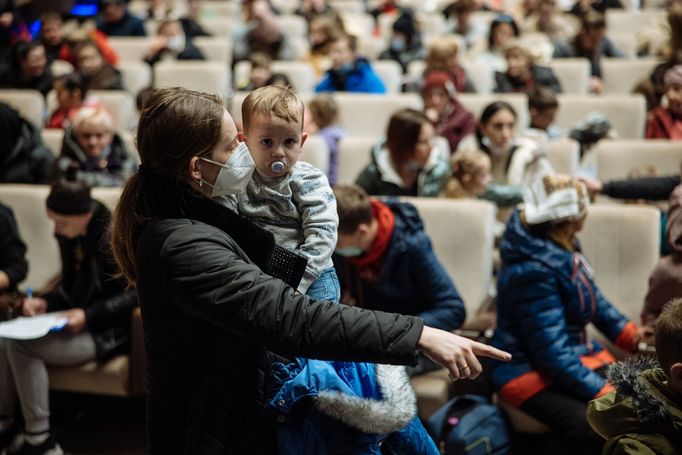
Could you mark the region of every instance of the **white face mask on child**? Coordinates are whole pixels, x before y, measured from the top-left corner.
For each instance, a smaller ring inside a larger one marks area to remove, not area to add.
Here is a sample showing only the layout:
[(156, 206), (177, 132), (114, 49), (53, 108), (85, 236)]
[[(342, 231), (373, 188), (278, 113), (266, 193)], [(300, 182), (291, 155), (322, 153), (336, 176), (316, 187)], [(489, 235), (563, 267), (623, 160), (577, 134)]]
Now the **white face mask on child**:
[(206, 158), (200, 157), (201, 160), (221, 167), (218, 175), (214, 184), (212, 184), (203, 179), (201, 181), (212, 188), (211, 198), (240, 193), (245, 189), (249, 182), (255, 169), (255, 163), (251, 155), (245, 142), (241, 142), (237, 148), (227, 161), (223, 164)]

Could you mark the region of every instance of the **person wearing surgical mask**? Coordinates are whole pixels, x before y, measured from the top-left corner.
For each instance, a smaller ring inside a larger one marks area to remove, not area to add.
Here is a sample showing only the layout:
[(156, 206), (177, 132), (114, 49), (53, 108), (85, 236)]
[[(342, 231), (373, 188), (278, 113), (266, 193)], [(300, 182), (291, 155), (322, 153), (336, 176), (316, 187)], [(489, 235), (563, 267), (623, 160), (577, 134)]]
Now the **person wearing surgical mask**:
[[(464, 305), (452, 280), (437, 258), (418, 212), (413, 205), (393, 198), (379, 200), (369, 196), (362, 188), (356, 185), (336, 185), (334, 190), (339, 218), (338, 238), (333, 258), (341, 286), (342, 303), (363, 308), (420, 316), (429, 325), (450, 331), (460, 328), (466, 318)], [(433, 365), (422, 357), (412, 375), (432, 369)]]
[[(111, 246), (115, 261), (130, 284), (136, 284), (143, 320), (148, 363), (147, 426), (147, 450), (151, 455), (183, 452), (197, 454), (278, 453), (274, 425), (265, 417), (263, 381), (267, 359), (276, 359), (272, 353), (329, 360), (414, 365), (418, 349), (446, 367), (453, 378), (476, 378), (482, 370), (477, 354), (509, 361), (508, 354), (453, 334), (426, 326), (420, 318), (365, 310), (313, 299), (298, 292), (307, 261), (298, 254), (278, 245), (272, 232), (210, 198), (223, 167), (212, 162), (227, 164), (241, 142), (234, 121), (217, 96), (179, 88), (153, 89), (141, 113), (136, 141), (142, 164), (138, 172), (128, 180), (116, 207), (111, 228)], [(275, 131), (261, 138), (248, 127), (243, 138), (273, 148), (266, 165), (276, 176), (266, 181), (275, 186), (293, 165), (285, 151), (302, 146), (301, 118), (291, 119), (298, 127), (294, 136), (277, 134), (288, 129), (285, 115)], [(286, 398), (268, 402), (269, 410), (286, 422), (293, 403)], [(299, 198), (316, 189), (315, 182), (307, 181), (294, 188)], [(272, 110), (250, 112), (251, 116), (274, 116)], [(337, 434), (325, 441), (338, 446)], [(254, 156), (254, 166), (262, 167), (262, 161)], [(278, 110), (288, 105), (277, 102)], [(290, 199), (278, 198), (283, 205)], [(358, 442), (360, 438), (340, 441)], [(420, 442), (428, 444), (427, 435)]]
[(152, 42), (151, 46), (144, 59), (146, 63), (153, 65), (162, 60), (204, 60), (205, 58), (201, 51), (186, 36), (179, 21), (170, 20), (163, 20), (159, 25), (157, 29), (157, 35)]
[(388, 124), (386, 135), (373, 146), (371, 153), (371, 162), (356, 179), (356, 184), (363, 188), (369, 195), (438, 197), (446, 180), (450, 174), (450, 151), (447, 140), (436, 136), (434, 126), (425, 114), (413, 109), (401, 109), (392, 115)]
[(380, 54), (379, 60), (393, 60), (400, 64), (402, 69), (403, 73), (407, 73), (407, 67), (412, 61), (419, 60), (423, 60), (426, 56), (426, 51), (421, 42), (421, 35), (411, 10), (405, 9), (393, 24), (389, 47)]
[(479, 150), (490, 156), (492, 165), (491, 169), (494, 183), (519, 187), (525, 187), (542, 176), (554, 173), (543, 146), (532, 138), (517, 136), (517, 113), (511, 105), (503, 101), (497, 101), (486, 106), (482, 112), (476, 132), (463, 139), (459, 145), (456, 154), (464, 151)]

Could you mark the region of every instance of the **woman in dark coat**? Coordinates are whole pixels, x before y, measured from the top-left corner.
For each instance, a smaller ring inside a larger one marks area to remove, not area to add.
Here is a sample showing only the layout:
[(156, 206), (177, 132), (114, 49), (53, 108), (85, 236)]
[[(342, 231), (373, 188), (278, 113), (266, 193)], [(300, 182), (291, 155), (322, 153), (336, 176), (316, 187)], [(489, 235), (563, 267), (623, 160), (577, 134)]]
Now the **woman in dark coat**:
[[(127, 182), (114, 216), (112, 246), (116, 260), (129, 281), (138, 285), (148, 358), (148, 441), (151, 454), (207, 454), (276, 453), (272, 429), (262, 411), (262, 377), (267, 363), (266, 346), (280, 355), (402, 364), (415, 363), (417, 347), (440, 363), (446, 364), (454, 378), (481, 372), (474, 354), (488, 348), (427, 326), (419, 318), (367, 311), (326, 302), (315, 302), (294, 292), (305, 266), (297, 256), (275, 245), (272, 235), (209, 198), (238, 191), (247, 184), (253, 169), (246, 165), (224, 166), (239, 143), (235, 124), (216, 96), (171, 87), (153, 91), (141, 115), (137, 143), (142, 162), (141, 170)], [(504, 359), (505, 354), (493, 350), (492, 355)]]
[(524, 93), (529, 94), (535, 87), (546, 87), (556, 93), (562, 93), (561, 85), (551, 69), (551, 68), (538, 65), (534, 63), (533, 57), (529, 50), (519, 45), (513, 45), (505, 49), (504, 53), (507, 63), (507, 70), (504, 72), (496, 72), (495, 75), (496, 86), (495, 93)]

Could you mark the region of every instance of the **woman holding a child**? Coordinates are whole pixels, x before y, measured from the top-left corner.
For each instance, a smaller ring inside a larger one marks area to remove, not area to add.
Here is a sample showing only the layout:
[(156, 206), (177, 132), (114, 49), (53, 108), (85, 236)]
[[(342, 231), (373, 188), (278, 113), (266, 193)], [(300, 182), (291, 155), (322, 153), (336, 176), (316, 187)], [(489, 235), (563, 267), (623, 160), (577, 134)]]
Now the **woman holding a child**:
[(315, 301), (293, 291), (305, 267), (299, 256), (276, 245), (272, 233), (211, 200), (211, 195), (241, 192), (252, 176), (237, 150), (239, 143), (236, 125), (217, 97), (177, 88), (154, 90), (141, 115), (136, 143), (142, 160), (141, 170), (127, 182), (114, 217), (112, 243), (115, 258), (130, 283), (136, 283), (142, 311), (148, 357), (148, 439), (150, 454), (188, 454), (277, 453), (272, 424), (264, 417), (262, 382), (267, 362), (266, 347), (280, 355), (399, 364), (415, 364), (418, 349), (449, 368), (452, 377), (476, 377), (482, 369), (475, 355), (486, 355), (507, 361), (506, 353), (423, 325), (420, 318), (362, 310), (328, 302)]

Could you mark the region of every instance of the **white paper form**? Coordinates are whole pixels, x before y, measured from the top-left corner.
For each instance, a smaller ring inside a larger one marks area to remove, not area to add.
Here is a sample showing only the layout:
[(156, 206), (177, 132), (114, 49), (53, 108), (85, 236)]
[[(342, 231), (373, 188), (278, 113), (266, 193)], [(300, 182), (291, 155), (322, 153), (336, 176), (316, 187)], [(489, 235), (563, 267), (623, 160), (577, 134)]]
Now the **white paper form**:
[(63, 329), (68, 324), (68, 319), (61, 313), (48, 313), (31, 317), (23, 317), (0, 323), (0, 338), (24, 340), (41, 338), (51, 332), (55, 332)]

